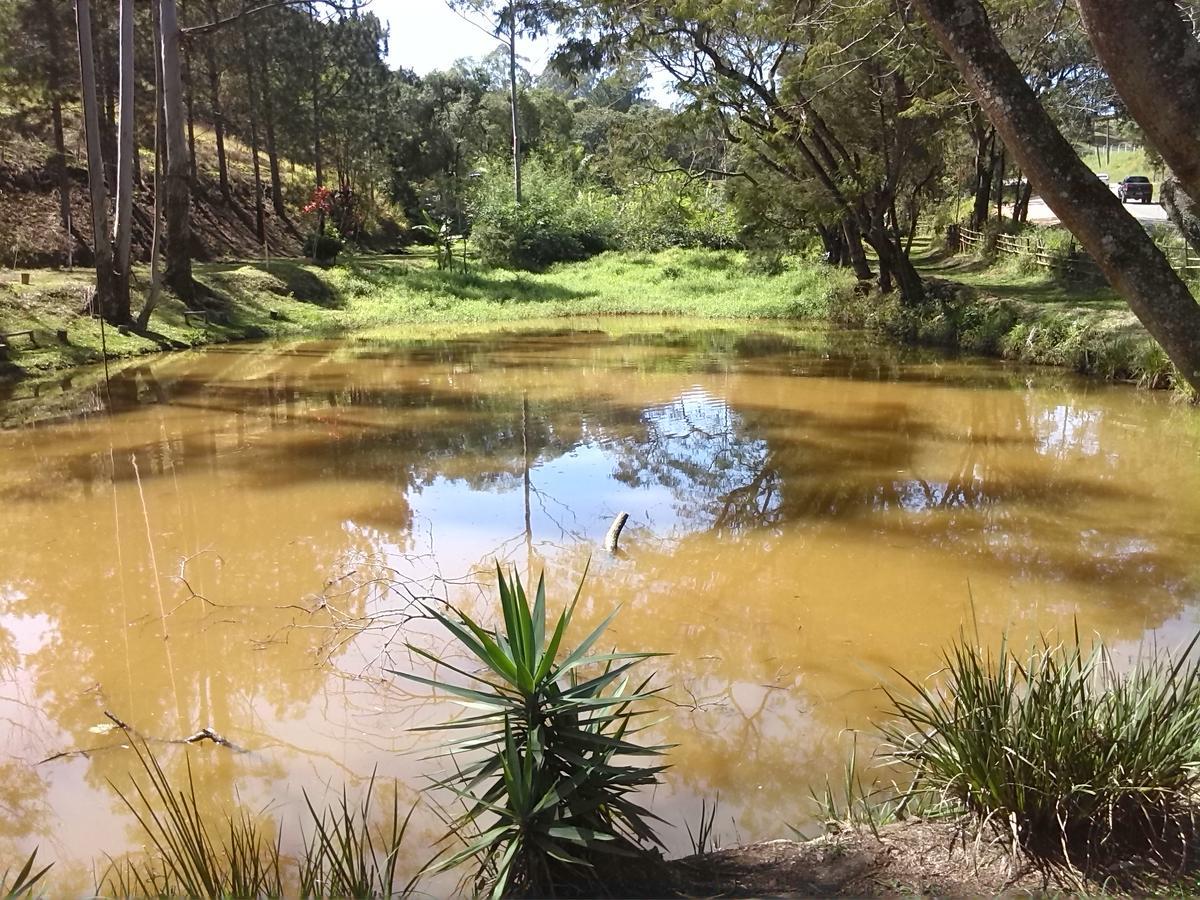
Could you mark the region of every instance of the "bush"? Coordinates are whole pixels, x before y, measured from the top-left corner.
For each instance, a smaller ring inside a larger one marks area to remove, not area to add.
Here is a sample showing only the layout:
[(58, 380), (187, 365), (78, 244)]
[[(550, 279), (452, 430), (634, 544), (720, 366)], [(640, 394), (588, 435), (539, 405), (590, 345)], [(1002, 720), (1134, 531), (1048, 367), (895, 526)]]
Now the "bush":
[[(455, 735), (468, 727), (469, 736), (449, 744), (455, 773), (438, 784), (462, 799), (465, 811), (450, 824), (451, 834), (468, 842), (466, 847), (439, 862), (436, 872), (474, 859), (491, 895), (550, 896), (587, 882), (596, 891), (620, 878), (612, 870), (645, 854), (642, 845), (658, 843), (649, 823), (654, 817), (632, 799), (637, 791), (655, 785), (664, 766), (621, 764), (616, 759), (625, 756), (657, 757), (665, 747), (642, 747), (630, 741), (642, 703), (657, 692), (646, 690), (648, 680), (629, 688), (628, 671), (653, 653), (587, 654), (604, 632), (611, 615), (573, 650), (563, 645), (580, 593), (548, 629), (544, 581), (539, 580), (532, 608), (518, 577), (508, 580), (497, 567), (503, 630), (489, 631), (462, 613), (453, 618), (431, 608), (428, 613), (455, 637), (487, 675), (472, 675), (413, 645), (414, 652), (475, 681), (473, 689), (398, 672), (392, 673), (441, 690), (484, 712), (439, 726)], [(460, 751), (468, 755), (469, 763), (454, 756)]]
[(498, 165), (485, 172), (473, 193), (472, 202), (474, 217), (472, 240), (483, 261), (488, 264), (521, 269), (540, 270), (556, 262), (581, 260), (611, 247), (613, 226), (612, 200), (601, 192), (576, 186), (566, 174), (549, 170), (539, 162), (532, 161), (524, 169), (522, 204), (518, 205), (513, 197), (511, 178), (506, 169)]
[(320, 264), (329, 264), (334, 262), (344, 246), (343, 242), (337, 237), (329, 234), (312, 234), (305, 241), (303, 251), (307, 257)]
[(893, 760), (910, 764), (916, 772), (912, 792), (953, 800), (1031, 853), (1066, 858), (1072, 864), (1130, 844), (1159, 847), (1168, 836), (1184, 836), (1200, 778), (1200, 663), (1188, 659), (1197, 641), (1188, 646), (1178, 662), (1157, 653), (1141, 661), (1131, 672), (1120, 673), (1103, 647), (1085, 654), (1076, 637), (1072, 644), (1052, 646), (1044, 642), (1023, 659), (1002, 643), (997, 659), (961, 640), (945, 656), (945, 684), (940, 688), (908, 681), (916, 697), (902, 700), (889, 692), (897, 722), (884, 728)]
[(729, 248), (737, 245), (738, 230), (735, 218), (715, 185), (678, 175), (664, 176), (615, 194), (590, 183), (577, 183), (570, 175), (538, 160), (531, 160), (524, 168), (522, 205), (517, 206), (512, 191), (511, 175), (506, 166), (496, 163), (484, 172), (472, 194), (474, 245), (485, 263), (514, 268), (540, 270), (556, 262), (581, 260), (611, 248), (653, 253), (673, 247)]
[(718, 188), (705, 181), (674, 174), (660, 177), (628, 189), (617, 198), (615, 233), (620, 247), (629, 250), (655, 252), (673, 247), (700, 247), (721, 250), (738, 244), (738, 228), (735, 214), (726, 204)]

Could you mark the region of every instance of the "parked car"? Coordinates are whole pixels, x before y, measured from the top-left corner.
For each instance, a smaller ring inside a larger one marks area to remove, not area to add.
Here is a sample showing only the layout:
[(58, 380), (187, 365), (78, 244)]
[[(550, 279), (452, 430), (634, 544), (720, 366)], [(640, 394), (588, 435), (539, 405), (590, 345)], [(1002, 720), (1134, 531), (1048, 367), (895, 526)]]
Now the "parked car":
[(1097, 174), (1097, 178), (1102, 182), (1107, 184), (1110, 180), (1109, 173), (1101, 172)]
[(1148, 204), (1152, 201), (1153, 191), (1153, 186), (1150, 180), (1145, 176), (1132, 175), (1125, 178), (1120, 182), (1117, 188), (1117, 195), (1124, 204), (1136, 200)]

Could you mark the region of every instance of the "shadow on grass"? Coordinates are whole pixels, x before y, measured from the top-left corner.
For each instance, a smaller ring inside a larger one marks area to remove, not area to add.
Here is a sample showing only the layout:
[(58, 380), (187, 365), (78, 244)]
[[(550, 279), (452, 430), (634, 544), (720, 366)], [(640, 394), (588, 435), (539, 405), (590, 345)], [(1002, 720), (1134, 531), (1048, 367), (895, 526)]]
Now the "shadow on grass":
[(495, 303), (577, 301), (596, 296), (593, 292), (580, 291), (534, 279), (520, 274), (449, 271), (426, 268), (407, 269), (401, 277), (404, 287), (417, 295), (441, 296), (459, 300), (471, 300)]

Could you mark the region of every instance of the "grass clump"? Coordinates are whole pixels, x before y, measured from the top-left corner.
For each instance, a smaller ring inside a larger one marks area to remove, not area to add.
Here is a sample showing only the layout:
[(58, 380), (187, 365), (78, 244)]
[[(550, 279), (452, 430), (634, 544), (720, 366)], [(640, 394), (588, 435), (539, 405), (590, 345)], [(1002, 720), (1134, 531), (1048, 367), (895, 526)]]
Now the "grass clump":
[[(462, 840), (467, 846), (441, 860), (435, 871), (475, 861), (478, 887), (494, 897), (608, 893), (620, 879), (613, 867), (647, 858), (647, 847), (658, 843), (651, 823), (658, 818), (634, 801), (636, 791), (655, 785), (664, 766), (654, 762), (666, 748), (632, 743), (645, 702), (656, 694), (646, 680), (631, 683), (629, 670), (655, 653), (590, 653), (611, 620), (611, 614), (578, 645), (569, 649), (564, 642), (580, 593), (554, 622), (548, 622), (544, 579), (540, 579), (531, 605), (518, 576), (509, 579), (497, 568), (503, 629), (489, 630), (462, 613), (452, 617), (430, 608), (429, 614), (452, 634), (484, 674), (473, 674), (413, 645), (412, 651), (468, 679), (473, 688), (398, 672), (392, 673), (451, 694), (477, 713), (433, 728), (469, 735), (451, 742), (445, 750), (454, 763), (454, 774), (434, 783), (462, 800), (464, 811), (450, 822), (450, 837)], [(648, 759), (647, 765), (621, 761), (630, 757)]]
[(186, 785), (175, 786), (149, 749), (131, 742), (147, 781), (146, 787), (131, 776), (132, 792), (112, 786), (141, 827), (154, 851), (151, 855), (113, 860), (102, 878), (99, 893), (115, 896), (221, 898), (283, 897), (296, 885), (304, 898), (409, 896), (416, 881), (396, 887), (397, 860), (413, 812), (402, 818), (397, 794), (384, 825), (373, 833), (368, 823), (376, 781), (372, 778), (360, 807), (353, 807), (344, 791), (339, 805), (319, 812), (305, 794), (312, 832), (291, 874), (282, 863), (282, 829), (266, 830), (260, 818), (241, 810), (216, 826), (203, 815), (196, 794), (189, 758)]
[(914, 695), (905, 699), (889, 692), (895, 721), (884, 729), (891, 760), (913, 767), (912, 793), (955, 803), (1031, 855), (1080, 866), (1132, 855), (1166, 858), (1184, 847), (1193, 834), (1196, 791), (1200, 783), (1200, 664), (1191, 656), (1196, 639), (1177, 658), (1155, 652), (1122, 672), (1102, 645), (1085, 651), (1076, 635), (1072, 643), (1042, 644), (1022, 656), (1003, 643), (995, 656), (961, 640), (945, 654), (944, 680), (940, 686), (906, 680)]

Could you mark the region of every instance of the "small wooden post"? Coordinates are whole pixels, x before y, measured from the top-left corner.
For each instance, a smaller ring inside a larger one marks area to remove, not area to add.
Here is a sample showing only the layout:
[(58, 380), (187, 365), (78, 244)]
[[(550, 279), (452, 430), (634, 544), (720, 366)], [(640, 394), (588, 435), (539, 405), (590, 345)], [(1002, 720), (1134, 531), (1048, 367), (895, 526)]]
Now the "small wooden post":
[(20, 280), (22, 285), (29, 285), (31, 277), (30, 273), (26, 272), (22, 272), (20, 276)]

